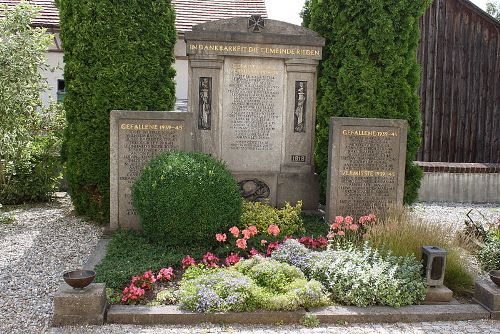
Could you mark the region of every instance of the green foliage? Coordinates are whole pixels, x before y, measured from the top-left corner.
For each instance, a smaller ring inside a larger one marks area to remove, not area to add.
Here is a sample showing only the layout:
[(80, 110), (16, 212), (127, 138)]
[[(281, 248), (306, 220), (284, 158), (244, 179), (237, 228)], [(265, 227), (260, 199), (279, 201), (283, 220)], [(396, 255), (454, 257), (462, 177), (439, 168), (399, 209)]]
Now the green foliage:
[(326, 237), (329, 231), (330, 226), (325, 220), (322, 216), (314, 214), (306, 214), (302, 213), (302, 218), (305, 230), (305, 233), (296, 233), (294, 236), (300, 237), (305, 235), (315, 237), (319, 237), (321, 236)]
[(62, 41), (65, 54), (65, 65), (64, 74), (67, 91), (64, 101), (64, 106), (67, 112), (68, 127), (65, 135), (64, 156), (66, 163), (68, 184), (76, 212), (106, 223), (109, 216), (109, 115), (111, 110), (171, 110), (175, 101), (175, 85), (173, 79), (176, 71), (171, 67), (175, 59), (173, 51), (177, 36), (174, 23), (175, 13), (170, 0), (131, 0), (126, 2), (91, 0), (58, 0)]
[(105, 283), (108, 288), (122, 289), (129, 283), (132, 276), (151, 270), (155, 272), (162, 268), (173, 266), (180, 267), (182, 260), (188, 253), (195, 257), (199, 257), (206, 252), (206, 248), (194, 249), (188, 245), (184, 247), (161, 247), (155, 244), (151, 244), (145, 236), (128, 231), (119, 231), (112, 236), (108, 246), (106, 255), (96, 269), (97, 275), (95, 281)]
[(171, 287), (162, 290), (157, 293), (155, 299), (146, 305), (148, 305), (148, 306), (169, 305), (176, 304), (177, 302), (176, 291)]
[(320, 325), (320, 321), (319, 320), (315, 314), (305, 314), (300, 318), (299, 323), (303, 326), (310, 328), (318, 327)]
[(196, 264), (198, 265), (193, 265), (188, 267), (184, 272), (182, 275), (183, 280), (188, 280), (195, 279), (203, 275), (214, 272), (220, 270), (219, 268), (211, 268), (207, 267), (202, 264)]
[(172, 152), (161, 154), (150, 161), (134, 184), (132, 192), (134, 206), (137, 210), (140, 217), (142, 229), (152, 240), (171, 246), (194, 245), (202, 245), (208, 247), (219, 245), (214, 237), (216, 233), (227, 230), (232, 226), (238, 224), (241, 213), (242, 201), (237, 184), (233, 177), (223, 164), (207, 154), (196, 152)]
[(322, 284), (315, 280), (308, 281), (303, 274), (297, 267), (268, 258), (263, 258), (258, 255), (250, 259), (241, 261), (234, 266), (233, 269), (243, 273), (254, 281), (260, 289), (256, 297), (259, 308), (276, 311), (281, 310), (295, 310), (301, 307), (309, 308), (323, 306), (328, 304), (328, 300), (324, 292), (324, 288)]
[(500, 21), (500, 1), (488, 1), (486, 4), (486, 12), (496, 19), (496, 20)]
[(408, 123), (407, 157), (405, 181), (405, 202), (410, 203), (416, 199), (422, 173), (412, 162), (415, 157), (420, 144), (421, 121), (417, 91), (419, 86), (419, 67), (416, 57), (419, 38), (419, 18), (430, 4), (431, 0), (418, 1), (410, 0), (401, 0), (394, 2), (378, 0), (368, 2), (359, 0), (309, 0), (303, 12), (304, 23), (309, 28), (316, 31), (326, 39), (323, 60), (319, 68), (315, 158), (316, 167), (320, 175), (323, 193), (326, 181), (328, 153), (329, 124), (331, 116), (372, 118), (406, 119)]
[(241, 222), (242, 226), (247, 227), (254, 225), (261, 232), (267, 231), (270, 224), (278, 225), (280, 229), (280, 235), (292, 235), (298, 232), (303, 232), (304, 230), (301, 212), (302, 202), (299, 200), (295, 206), (285, 203), (285, 208), (277, 209), (265, 203), (257, 202), (244, 202), (243, 207), (243, 211), (241, 217)]
[(382, 251), (389, 251), (395, 255), (402, 256), (412, 255), (419, 259), (421, 256), (421, 250), (422, 246), (429, 245), (437, 246), (446, 249), (447, 253), (447, 257), (444, 284), (456, 293), (466, 293), (470, 291), (473, 285), (473, 279), (465, 260), (470, 256), (462, 246), (468, 246), (462, 244), (463, 242), (450, 233), (450, 229), (438, 224), (432, 224), (415, 219), (411, 215), (407, 210), (391, 209), (384, 215), (378, 217), (378, 222), (368, 232), (367, 238), (371, 246)]
[(496, 270), (500, 269), (500, 239), (493, 239), (486, 241), (485, 246), (478, 251), (477, 256), (481, 264), (482, 269), (486, 271)]
[(181, 280), (178, 294), (180, 308), (201, 313), (226, 312), (232, 311), (236, 312), (249, 311), (254, 310), (257, 306), (256, 301), (257, 287), (253, 281), (248, 277), (238, 272), (230, 270), (220, 270), (197, 277), (193, 279)]
[(47, 88), (47, 84), (40, 73), (39, 69), (48, 69), (44, 63), (46, 51), (51, 42), (52, 36), (43, 29), (30, 27), (31, 20), (37, 16), (38, 9), (24, 2), (10, 9), (0, 9), (4, 18), (0, 19), (0, 90), (0, 201), (7, 205), (50, 200), (52, 192), (56, 189), (61, 173), (59, 158), (61, 133), (64, 127), (61, 110), (52, 104), (47, 108), (42, 105), (40, 94)]

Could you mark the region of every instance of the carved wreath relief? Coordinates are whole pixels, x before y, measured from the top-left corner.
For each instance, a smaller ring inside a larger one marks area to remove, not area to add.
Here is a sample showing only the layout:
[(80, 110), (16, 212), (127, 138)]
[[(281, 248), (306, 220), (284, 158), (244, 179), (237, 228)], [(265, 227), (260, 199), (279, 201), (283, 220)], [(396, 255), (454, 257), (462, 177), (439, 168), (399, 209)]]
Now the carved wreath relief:
[(237, 183), (240, 188), (240, 193), (242, 197), (249, 201), (261, 201), (269, 198), (270, 194), (270, 189), (268, 185), (264, 182), (258, 179), (245, 179)]
[(307, 97), (307, 81), (296, 81), (295, 90), (295, 98), (294, 121), (294, 132), (303, 133), (305, 132), (306, 103)]
[(248, 25), (248, 29), (252, 32), (261, 32), (265, 27), (265, 22), (264, 17), (263, 19), (261, 15), (251, 15), (251, 17), (249, 19)]
[(199, 86), (199, 108), (198, 125), (198, 129), (207, 130), (211, 130), (212, 98), (212, 77), (200, 77)]

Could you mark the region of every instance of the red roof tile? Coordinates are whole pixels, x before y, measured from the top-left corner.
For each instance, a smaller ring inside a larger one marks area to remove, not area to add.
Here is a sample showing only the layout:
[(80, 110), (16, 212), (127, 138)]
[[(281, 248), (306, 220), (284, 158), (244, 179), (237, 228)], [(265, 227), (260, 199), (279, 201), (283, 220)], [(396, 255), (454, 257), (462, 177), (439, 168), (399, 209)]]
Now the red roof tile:
[[(190, 31), (193, 25), (216, 20), (234, 17), (244, 17), (252, 15), (261, 15), (267, 18), (267, 12), (265, 4), (265, 0), (248, 0), (244, 1), (238, 0), (171, 0), (176, 10), (176, 28), (179, 33)], [(59, 20), (58, 11), (53, 0), (30, 0), (29, 2), (42, 8), (40, 15), (34, 19), (33, 24), (46, 27), (59, 27)], [(0, 0), (0, 4), (6, 4), (11, 7), (17, 4), (22, 0)]]

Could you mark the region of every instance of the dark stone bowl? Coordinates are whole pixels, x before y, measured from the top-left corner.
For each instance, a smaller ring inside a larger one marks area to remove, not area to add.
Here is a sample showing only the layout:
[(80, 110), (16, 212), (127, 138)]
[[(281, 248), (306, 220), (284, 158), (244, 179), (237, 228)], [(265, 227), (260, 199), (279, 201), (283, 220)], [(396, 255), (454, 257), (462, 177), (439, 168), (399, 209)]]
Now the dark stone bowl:
[(493, 270), (489, 272), (490, 279), (498, 286), (500, 287), (500, 270)]
[(66, 283), (75, 289), (82, 289), (90, 284), (94, 279), (96, 275), (95, 271), (89, 270), (77, 270), (73, 271), (67, 272), (63, 274), (63, 277)]

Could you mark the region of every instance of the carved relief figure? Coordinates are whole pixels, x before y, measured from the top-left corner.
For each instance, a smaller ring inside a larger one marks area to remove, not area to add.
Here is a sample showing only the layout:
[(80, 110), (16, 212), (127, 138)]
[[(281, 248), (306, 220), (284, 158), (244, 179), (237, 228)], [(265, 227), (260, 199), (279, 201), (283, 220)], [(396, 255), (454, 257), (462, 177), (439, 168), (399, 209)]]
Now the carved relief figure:
[(301, 133), (305, 132), (305, 119), (306, 111), (307, 89), (307, 81), (296, 81), (295, 94), (295, 99), (294, 122), (294, 132), (299, 132)]
[(200, 77), (199, 92), (199, 106), (198, 129), (209, 130), (211, 129), (211, 106), (212, 94), (211, 90), (212, 82), (212, 77)]
[(270, 196), (270, 189), (268, 185), (264, 182), (258, 179), (245, 179), (237, 183), (240, 188), (240, 193), (242, 197), (249, 201), (262, 201), (268, 199)]

